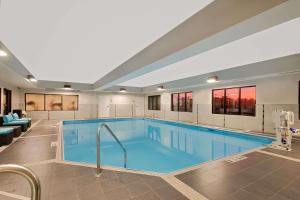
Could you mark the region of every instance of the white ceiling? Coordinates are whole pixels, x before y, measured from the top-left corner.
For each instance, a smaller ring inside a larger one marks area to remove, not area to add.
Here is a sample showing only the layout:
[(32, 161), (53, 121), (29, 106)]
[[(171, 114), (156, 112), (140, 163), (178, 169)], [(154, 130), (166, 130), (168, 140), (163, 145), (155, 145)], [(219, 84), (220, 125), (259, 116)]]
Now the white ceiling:
[(208, 73), (253, 63), (285, 56), (300, 53), (300, 18), (295, 19), (287, 22), (263, 31), (244, 38), (227, 44), (176, 63), (122, 83), (119, 85), (127, 86), (144, 87), (157, 84), (189, 77)]
[(213, 1), (214, 0), (191, 0), (187, 1), (177, 0), (153, 0), (149, 1), (133, 0), (122, 1), (118, 0), (30, 0), (23, 1), (16, 0), (1, 0), (0, 16), (0, 37), (2, 41), (10, 50), (37, 79), (42, 80), (89, 83), (93, 83), (100, 78), (181, 23), (189, 17)]

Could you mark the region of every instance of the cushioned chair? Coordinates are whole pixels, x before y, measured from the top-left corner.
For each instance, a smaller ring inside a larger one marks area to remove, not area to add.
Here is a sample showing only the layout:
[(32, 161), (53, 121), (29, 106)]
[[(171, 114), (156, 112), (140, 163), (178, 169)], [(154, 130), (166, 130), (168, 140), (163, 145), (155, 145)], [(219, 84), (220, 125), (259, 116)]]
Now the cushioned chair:
[(13, 128), (13, 133), (14, 137), (19, 137), (22, 133), (22, 127), (20, 126), (5, 126), (8, 128)]
[(0, 146), (6, 145), (10, 144), (13, 140), (14, 135), (13, 130), (13, 128), (6, 128), (0, 127)]
[(28, 131), (27, 130), (29, 126), (29, 121), (22, 121), (20, 120), (14, 121), (12, 115), (5, 115), (2, 117), (1, 115), (0, 120), (0, 126), (8, 127), (11, 126), (21, 126), (22, 132)]
[(28, 127), (31, 127), (31, 118), (20, 118), (18, 114), (17, 113), (13, 113), (12, 116), (14, 121), (28, 121)]

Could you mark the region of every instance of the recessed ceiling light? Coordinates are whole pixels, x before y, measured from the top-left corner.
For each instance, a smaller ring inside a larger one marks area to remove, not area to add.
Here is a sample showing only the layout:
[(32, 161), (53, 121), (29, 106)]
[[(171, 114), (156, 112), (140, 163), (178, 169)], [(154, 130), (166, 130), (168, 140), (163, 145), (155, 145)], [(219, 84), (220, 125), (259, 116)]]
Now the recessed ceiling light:
[(37, 79), (32, 75), (28, 75), (27, 78), (29, 80), (32, 82), (37, 82)]
[(120, 88), (120, 92), (122, 93), (126, 93), (128, 91), (124, 88)]
[(165, 90), (163, 86), (160, 86), (156, 89), (159, 91), (164, 91)]
[(218, 81), (218, 77), (216, 76), (211, 76), (213, 77), (209, 77), (207, 80), (207, 83), (214, 83)]
[(2, 57), (6, 57), (8, 55), (5, 51), (1, 50), (0, 51), (0, 56)]

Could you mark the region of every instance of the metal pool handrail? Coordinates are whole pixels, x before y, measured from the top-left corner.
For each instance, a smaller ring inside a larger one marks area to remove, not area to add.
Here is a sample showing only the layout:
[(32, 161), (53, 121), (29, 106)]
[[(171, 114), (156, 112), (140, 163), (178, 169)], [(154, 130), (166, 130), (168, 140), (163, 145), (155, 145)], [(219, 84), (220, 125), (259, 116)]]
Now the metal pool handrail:
[(29, 169), (19, 165), (9, 164), (5, 164), (7, 165), (0, 165), (0, 173), (15, 173), (20, 175), (24, 177), (30, 183), (31, 191), (31, 200), (40, 200), (41, 198), (41, 187), (40, 182), (37, 176)]
[(101, 130), (104, 126), (116, 141), (122, 149), (124, 153), (124, 168), (127, 168), (127, 152), (125, 148), (121, 142), (120, 141), (107, 124), (103, 123), (102, 123), (98, 129), (97, 136), (96, 135), (97, 145), (97, 176), (101, 176), (100, 175), (102, 171), (100, 164), (100, 138)]

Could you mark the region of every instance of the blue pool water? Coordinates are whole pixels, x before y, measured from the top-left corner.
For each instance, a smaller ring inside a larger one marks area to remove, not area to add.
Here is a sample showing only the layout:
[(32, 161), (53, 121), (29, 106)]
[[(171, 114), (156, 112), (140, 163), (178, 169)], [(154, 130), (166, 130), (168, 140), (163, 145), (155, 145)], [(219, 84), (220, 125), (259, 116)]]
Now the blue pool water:
[[(128, 153), (128, 162), (127, 164), (129, 169), (166, 173), (181, 169), (212, 160), (218, 159), (243, 152), (248, 150), (270, 144), (273, 140), (269, 138), (213, 129), (196, 126), (150, 119), (100, 119), (96, 120), (65, 121), (63, 127), (64, 155), (64, 159), (70, 161), (96, 164), (96, 134), (98, 126), (102, 123), (108, 124), (113, 131), (124, 145)], [(101, 137), (101, 163), (106, 166), (123, 167), (123, 151), (108, 132), (102, 128)]]

